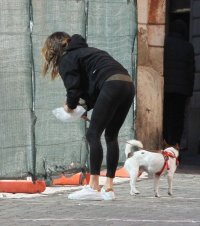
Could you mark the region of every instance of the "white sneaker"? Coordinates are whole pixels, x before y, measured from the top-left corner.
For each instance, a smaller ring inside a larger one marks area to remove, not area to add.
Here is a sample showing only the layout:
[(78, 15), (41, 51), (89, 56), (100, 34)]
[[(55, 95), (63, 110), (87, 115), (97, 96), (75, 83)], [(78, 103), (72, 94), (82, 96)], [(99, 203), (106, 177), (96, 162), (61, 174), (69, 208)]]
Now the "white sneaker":
[(101, 192), (102, 197), (103, 199), (108, 201), (109, 200), (115, 200), (116, 199), (115, 194), (113, 190), (106, 191), (104, 187), (102, 187)]
[(78, 191), (76, 191), (68, 195), (68, 199), (75, 200), (95, 200), (93, 201), (103, 200), (102, 195), (101, 197), (101, 192), (98, 191), (91, 188), (90, 185), (85, 185), (87, 186), (84, 186), (82, 190)]

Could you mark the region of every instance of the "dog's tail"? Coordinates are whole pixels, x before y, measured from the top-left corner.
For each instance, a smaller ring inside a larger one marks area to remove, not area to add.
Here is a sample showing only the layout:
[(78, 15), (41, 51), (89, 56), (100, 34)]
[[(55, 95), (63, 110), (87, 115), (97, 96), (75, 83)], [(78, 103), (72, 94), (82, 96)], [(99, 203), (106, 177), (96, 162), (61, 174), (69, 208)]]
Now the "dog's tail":
[(132, 151), (133, 147), (138, 147), (140, 149), (144, 148), (143, 147), (143, 145), (140, 141), (136, 140), (130, 140), (126, 142), (125, 153), (127, 159), (129, 155)]

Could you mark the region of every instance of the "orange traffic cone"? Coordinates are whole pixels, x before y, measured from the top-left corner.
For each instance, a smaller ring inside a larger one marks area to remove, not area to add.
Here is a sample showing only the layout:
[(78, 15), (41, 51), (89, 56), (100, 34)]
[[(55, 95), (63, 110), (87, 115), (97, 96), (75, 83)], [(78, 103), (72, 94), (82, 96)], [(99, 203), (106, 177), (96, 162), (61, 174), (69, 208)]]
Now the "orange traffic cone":
[[(129, 178), (130, 178), (129, 174), (128, 173), (124, 167), (120, 167), (122, 168), (117, 169), (115, 175), (116, 177)], [(101, 171), (100, 176), (106, 176), (106, 170), (102, 170), (104, 171)], [(138, 176), (139, 178), (142, 173), (142, 171), (140, 171), (138, 172)]]
[[(116, 177), (129, 178), (129, 174), (128, 173), (125, 169), (126, 168), (122, 167), (118, 169), (117, 168), (115, 175)], [(101, 171), (100, 175), (102, 176), (106, 176), (106, 171), (104, 170), (102, 171)]]
[(53, 185), (85, 185), (89, 184), (90, 176), (90, 174), (88, 173), (83, 174), (82, 172), (80, 173), (78, 173), (70, 177), (63, 176), (65, 175), (63, 173), (60, 178), (56, 179), (53, 180)]
[(129, 174), (128, 173), (124, 167), (122, 167), (118, 169), (115, 174), (116, 177), (129, 178)]
[(24, 180), (0, 180), (0, 192), (9, 193), (27, 193), (31, 194), (36, 193), (40, 193), (46, 190), (46, 185), (44, 181), (37, 180), (34, 184), (32, 181)]

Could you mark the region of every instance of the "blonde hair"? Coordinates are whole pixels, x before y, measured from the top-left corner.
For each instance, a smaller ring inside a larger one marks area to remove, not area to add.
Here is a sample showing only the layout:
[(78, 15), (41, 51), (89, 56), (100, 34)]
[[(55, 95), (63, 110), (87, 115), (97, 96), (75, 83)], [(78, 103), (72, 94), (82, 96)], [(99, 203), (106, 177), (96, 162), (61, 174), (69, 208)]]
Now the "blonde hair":
[(64, 32), (56, 32), (52, 34), (47, 38), (41, 51), (43, 56), (45, 60), (45, 63), (43, 64), (43, 68), (42, 72), (43, 76), (46, 76), (48, 71), (51, 70), (50, 74), (52, 80), (59, 76), (58, 65), (60, 57), (66, 52), (68, 44), (69, 43), (71, 39), (70, 35)]

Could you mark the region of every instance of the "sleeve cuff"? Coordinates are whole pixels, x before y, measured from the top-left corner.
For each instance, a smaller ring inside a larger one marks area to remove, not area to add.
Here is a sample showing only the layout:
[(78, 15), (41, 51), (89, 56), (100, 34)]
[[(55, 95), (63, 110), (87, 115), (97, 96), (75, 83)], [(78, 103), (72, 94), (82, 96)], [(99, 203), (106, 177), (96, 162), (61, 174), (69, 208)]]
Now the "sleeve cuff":
[(69, 99), (67, 98), (66, 102), (67, 106), (71, 109), (75, 109), (77, 107), (78, 103), (79, 100), (75, 100)]

